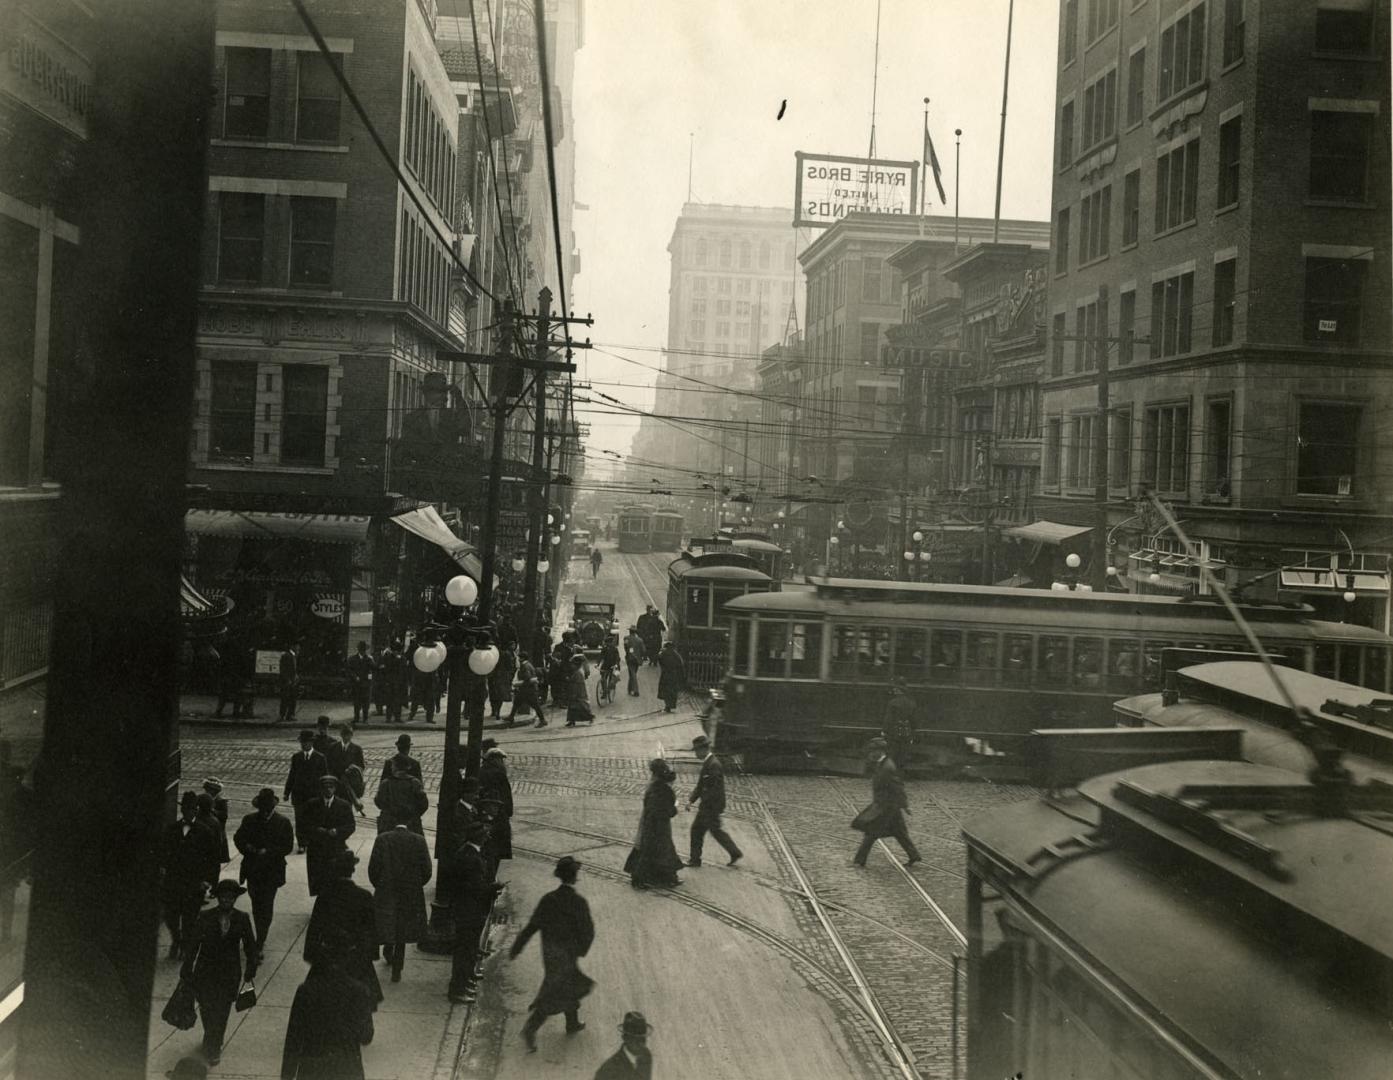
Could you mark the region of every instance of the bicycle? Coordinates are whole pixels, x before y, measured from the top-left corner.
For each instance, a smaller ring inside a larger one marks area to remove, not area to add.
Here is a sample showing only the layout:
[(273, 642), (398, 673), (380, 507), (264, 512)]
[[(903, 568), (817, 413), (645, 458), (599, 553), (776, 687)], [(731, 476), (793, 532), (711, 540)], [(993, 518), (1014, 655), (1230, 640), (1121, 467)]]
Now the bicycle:
[(602, 671), (596, 686), (596, 699), (597, 705), (604, 705), (613, 703), (617, 690), (619, 678), (617, 669), (610, 668)]

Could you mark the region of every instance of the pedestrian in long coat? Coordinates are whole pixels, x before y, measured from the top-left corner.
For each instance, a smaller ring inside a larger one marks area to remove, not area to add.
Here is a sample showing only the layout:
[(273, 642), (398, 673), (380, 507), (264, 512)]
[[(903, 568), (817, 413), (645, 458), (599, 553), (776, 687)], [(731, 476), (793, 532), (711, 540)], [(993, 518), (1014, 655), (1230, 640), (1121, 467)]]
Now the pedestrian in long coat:
[(658, 663), (660, 670), (658, 696), (663, 700), (666, 712), (674, 712), (680, 692), (686, 686), (685, 661), (670, 640), (663, 643), (661, 651), (658, 656)]
[(427, 914), (424, 887), (432, 877), (432, 859), (426, 840), (402, 823), (379, 835), (374, 843), (369, 863), (369, 879), (373, 887), (378, 942), (385, 945), (393, 982), (400, 982), (407, 944), (419, 941), (427, 929)]
[(451, 898), (455, 933), (450, 982), (447, 993), (452, 1003), (468, 1003), (473, 1001), (477, 991), (475, 973), (480, 941), (496, 896), (501, 887), (487, 880), (482, 847), (488, 840), (488, 826), (477, 821), (465, 830), (463, 843), (452, 860), (455, 870), (447, 895)]
[(331, 742), (324, 753), (330, 774), (339, 780), (338, 793), (348, 799), (360, 815), (364, 813), (360, 797), (360, 790), (354, 790), (354, 784), (361, 790), (366, 768), (362, 747), (353, 741), (354, 726), (346, 721), (339, 725), (340, 739)]
[(567, 717), (565, 726), (572, 727), (579, 722), (594, 723), (594, 712), (590, 705), (586, 682), (584, 653), (578, 652), (571, 657), (565, 685), (565, 695), (567, 706)]
[(517, 675), (518, 681), (513, 702), (513, 707), (506, 721), (506, 726), (513, 727), (519, 711), (536, 713), (536, 727), (544, 727), (547, 723), (541, 705), (542, 693), (542, 679), (537, 667), (531, 663), (526, 653), (520, 653)]
[(653, 778), (644, 794), (642, 812), (634, 849), (626, 861), (624, 869), (631, 874), (631, 882), (637, 889), (656, 885), (668, 887), (682, 884), (676, 873), (682, 864), (673, 843), (671, 822), (676, 813), (676, 800), (672, 785), (676, 774), (663, 758), (650, 760), (649, 770)]
[(693, 751), (703, 765), (697, 782), (687, 802), (700, 804), (690, 829), (690, 854), (687, 866), (701, 867), (705, 835), (709, 833), (728, 854), (728, 865), (735, 865), (744, 855), (722, 826), (721, 817), (726, 805), (726, 798), (723, 768), (717, 757), (710, 752), (710, 741), (706, 735), (698, 735), (693, 740)]
[(298, 643), (291, 643), (279, 658), (278, 675), (280, 694), (279, 721), (283, 723), (294, 720), (297, 706), (300, 683), (298, 671)]
[[(249, 915), (235, 908), (235, 901), (245, 890), (235, 881), (223, 879), (213, 887), (218, 906), (201, 913), (195, 925), (192, 943), (185, 946), (180, 979), (193, 987), (204, 1029), (203, 1053), (209, 1065), (216, 1065), (219, 1061), (229, 1014), (243, 981), (253, 980), (258, 965), (259, 953)], [(242, 953), (245, 957), (245, 970), (242, 963)]]
[(385, 708), (386, 723), (401, 723), (401, 708), (405, 693), (404, 680), (405, 676), (404, 663), (400, 641), (393, 641), (382, 651), (378, 663), (379, 692), (382, 704)]
[(479, 774), (481, 800), (492, 800), (498, 807), (493, 819), (491, 831), (491, 845), (497, 859), (512, 859), (511, 832), (511, 818), (514, 812), (513, 796), (506, 764), (506, 753), (496, 746), (485, 746)]
[(379, 810), (378, 830), (381, 834), (402, 823), (414, 833), (424, 836), (422, 818), (429, 807), (429, 799), (419, 778), (411, 773), (408, 767), (393, 758), (387, 762), (384, 775), (378, 786), (374, 801)]
[(312, 966), (306, 979), (297, 990), (289, 1013), (281, 1069), (281, 1080), (364, 1080), (361, 1046), (371, 1043), (374, 1035), (370, 992), (346, 971), (344, 957), (336, 944), (331, 942), (324, 955)]
[(630, 626), (629, 632), (624, 641), (625, 654), (628, 676), (627, 691), (630, 696), (640, 696), (638, 673), (646, 658), (646, 647), (635, 626)]
[(595, 982), (578, 969), (578, 960), (587, 954), (594, 940), (594, 927), (588, 904), (574, 889), (581, 864), (571, 856), (563, 856), (557, 863), (553, 873), (562, 883), (540, 899), (529, 921), (512, 946), (510, 956), (516, 959), (534, 934), (541, 933), (544, 974), (542, 985), (529, 1007), (530, 1014), (522, 1030), (522, 1036), (530, 1052), (536, 1050), (535, 1036), (547, 1017), (560, 1013), (565, 1015), (567, 1034), (576, 1033), (585, 1027), (578, 1014), (581, 1000), (590, 993)]
[(328, 766), (325, 757), (313, 749), (314, 732), (305, 728), (299, 733), (300, 751), (292, 756), (282, 798), (292, 802), (297, 850), (304, 852), (306, 844), (305, 808), (320, 795), (319, 779), (328, 773)]
[(276, 893), (285, 883), (286, 858), (294, 848), (293, 830), (289, 820), (275, 811), (278, 800), (272, 788), (262, 788), (252, 802), (256, 811), (245, 816), (234, 835), (233, 842), (242, 857), (238, 876), (247, 886), (258, 948), (264, 947), (274, 915)]
[(513, 699), (513, 679), (518, 667), (517, 655), (512, 648), (503, 648), (500, 653), (499, 659), (493, 670), (487, 677), (487, 687), (492, 719), (500, 720), (504, 703), (510, 703)]
[(352, 881), (358, 858), (350, 851), (341, 851), (333, 860), (328, 870), (329, 876), (322, 884), (306, 930), (303, 954), (305, 961), (312, 966), (327, 956), (337, 954), (343, 955), (345, 972), (368, 989), (373, 1010), (384, 997), (373, 963), (378, 953), (378, 936), (373, 895)]
[(666, 628), (654, 607), (650, 604), (644, 613), (636, 622), (638, 632), (644, 643), (647, 658), (650, 664), (657, 664), (662, 641), (662, 636)]
[(186, 942), (191, 940), (206, 890), (217, 881), (217, 839), (211, 829), (198, 819), (198, 794), (187, 790), (181, 800), (181, 817), (165, 827), (160, 850), (161, 894), (165, 923), (171, 934), (170, 959), (178, 958)]
[(883, 837), (894, 837), (908, 856), (904, 865), (911, 865), (921, 860), (919, 852), (908, 835), (905, 815), (909, 811), (903, 780), (893, 759), (888, 756), (886, 740), (877, 737), (868, 744), (868, 766), (871, 770), (872, 788), (872, 803), (860, 812), (853, 821), (853, 827), (863, 832), (863, 839), (854, 857), (855, 864), (864, 868), (870, 851), (877, 840)]
[(357, 828), (350, 803), (336, 795), (337, 781), (331, 774), (320, 777), (321, 797), (311, 802), (305, 809), (307, 840), (306, 864), (309, 894), (314, 897), (330, 873), (330, 866), (336, 855), (347, 850), (347, 840)]

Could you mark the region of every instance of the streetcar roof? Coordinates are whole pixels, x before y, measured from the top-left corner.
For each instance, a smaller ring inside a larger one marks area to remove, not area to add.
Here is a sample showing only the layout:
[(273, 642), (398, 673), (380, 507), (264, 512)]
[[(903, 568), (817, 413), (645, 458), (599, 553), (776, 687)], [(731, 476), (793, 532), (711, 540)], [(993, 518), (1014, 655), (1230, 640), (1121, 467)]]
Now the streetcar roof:
[(751, 538), (737, 538), (732, 541), (732, 545), (736, 550), (766, 553), (782, 553), (782, 548), (778, 545), (768, 541)]
[[(957, 623), (1041, 633), (1094, 633), (1110, 635), (1131, 631), (1140, 636), (1187, 639), (1219, 632), (1234, 637), (1239, 633), (1223, 608), (1207, 604), (1195, 604), (1164, 597), (1117, 597), (1117, 601), (1098, 605), (1080, 604), (1061, 610), (1056, 606), (983, 603), (977, 592), (991, 593), (990, 587), (976, 587), (973, 593), (959, 597), (956, 592), (974, 588), (963, 586), (911, 602), (895, 600), (849, 600), (801, 590), (753, 594), (730, 599), (723, 607), (731, 614), (757, 613), (784, 616), (824, 616), (866, 622), (913, 624), (929, 621), (949, 625)], [(1273, 609), (1286, 615), (1285, 621), (1269, 618), (1260, 622), (1260, 633), (1286, 640), (1323, 641), (1339, 639), (1350, 627), (1305, 619), (1300, 609)], [(1385, 642), (1390, 639), (1375, 633), (1374, 642)], [(1361, 635), (1351, 635), (1357, 640), (1370, 640)]]
[[(1244, 762), (1191, 762), (1146, 766), (1093, 779), (1080, 786), (1081, 798), (1064, 805), (1035, 800), (982, 814), (965, 824), (964, 838), (1007, 883), (1008, 900), (1070, 951), (1081, 954), (1180, 1032), (1234, 1074), (1296, 1079), (1312, 1076), (1383, 1077), (1393, 1048), (1393, 1035), (1381, 1010), (1393, 954), (1393, 925), (1386, 899), (1393, 886), (1393, 835), (1348, 817), (1268, 812), (1281, 802), (1281, 791), (1304, 786), (1298, 773)], [(1117, 796), (1122, 782), (1174, 799), (1186, 788), (1274, 790), (1272, 806), (1209, 812), (1210, 817), (1275, 850), (1290, 873), (1285, 881)], [(1091, 818), (1104, 826), (1104, 847), (1070, 845)], [(1334, 964), (1348, 993), (1332, 994), (1325, 978)], [(1339, 964), (1335, 948), (1353, 951), (1359, 964)]]
[(675, 519), (681, 521), (684, 516), (680, 513), (675, 511), (665, 510), (654, 511), (652, 516), (656, 518)]
[(769, 575), (758, 569), (749, 556), (729, 550), (721, 550), (698, 554), (686, 553), (669, 563), (669, 576), (677, 578), (696, 576), (702, 578), (770, 582)]

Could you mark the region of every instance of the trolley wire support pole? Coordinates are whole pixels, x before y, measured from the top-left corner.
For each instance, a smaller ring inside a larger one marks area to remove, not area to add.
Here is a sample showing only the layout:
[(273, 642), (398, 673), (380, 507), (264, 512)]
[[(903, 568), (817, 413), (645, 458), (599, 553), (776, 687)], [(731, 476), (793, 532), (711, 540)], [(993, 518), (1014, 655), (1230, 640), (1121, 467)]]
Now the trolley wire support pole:
[[(1092, 542), (1092, 585), (1096, 592), (1106, 592), (1108, 559), (1107, 536), (1109, 528), (1109, 474), (1111, 435), (1109, 364), (1109, 340), (1102, 335), (1094, 346), (1097, 365), (1097, 417), (1094, 434), (1093, 461), (1095, 486), (1095, 521)], [(1099, 311), (1106, 311), (1108, 292), (1106, 284), (1099, 286), (1097, 305)], [(1101, 327), (1105, 335), (1107, 327)]]
[[(87, 303), (75, 313), (82, 349), (74, 350), (73, 396), (61, 402), (51, 462), (63, 488), (56, 509), (60, 553), (54, 562), (52, 643), (42, 744), (35, 769), (36, 827), (23, 991), (13, 1072), (16, 1076), (76, 1080), (133, 1080), (144, 1077), (159, 931), (158, 837), (173, 819), (180, 769), (178, 746), (179, 589), (198, 310), (199, 246), (207, 187), (205, 164), (215, 6), (207, 0), (148, 0), (139, 4), (93, 4), (93, 40), (98, 40), (90, 137), (77, 151), (73, 174), (82, 242), (77, 284)], [(160, 132), (160, 152), (146, 150), (151, 132)]]
[[(519, 628), (519, 638), (522, 648), (531, 656), (535, 651), (537, 631), (541, 625), (538, 609), (538, 567), (546, 511), (545, 478), (542, 474), (545, 467), (546, 371), (538, 371), (534, 380), (535, 408), (532, 443), (533, 486), (530, 497), (531, 506), (527, 544), (522, 611), (522, 624)], [(546, 361), (550, 324), (551, 291), (544, 286), (539, 292), (537, 322), (538, 338), (535, 356), (538, 361)]]

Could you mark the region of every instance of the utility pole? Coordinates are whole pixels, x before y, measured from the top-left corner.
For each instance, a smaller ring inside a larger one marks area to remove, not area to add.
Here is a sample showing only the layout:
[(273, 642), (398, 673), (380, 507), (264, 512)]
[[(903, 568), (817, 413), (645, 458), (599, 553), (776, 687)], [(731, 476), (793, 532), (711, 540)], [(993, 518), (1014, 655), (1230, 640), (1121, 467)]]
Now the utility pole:
[[(1104, 592), (1107, 586), (1107, 552), (1110, 438), (1109, 340), (1106, 336), (1107, 325), (1099, 327), (1102, 333), (1095, 348), (1097, 363), (1097, 428), (1094, 439), (1095, 521), (1092, 549), (1092, 578), (1095, 591)], [(1107, 285), (1100, 285), (1097, 304), (1099, 312), (1106, 311), (1108, 295)]]
[[(519, 628), (519, 639), (523, 650), (530, 656), (535, 652), (537, 631), (540, 627), (537, 566), (539, 561), (546, 511), (545, 487), (549, 482), (549, 468), (544, 460), (546, 417), (546, 371), (537, 371), (534, 381), (535, 409), (532, 445), (533, 485), (531, 493), (522, 611), (522, 624)], [(550, 330), (550, 307), (552, 296), (549, 288), (543, 287), (539, 294), (536, 358), (540, 363), (546, 361)]]

